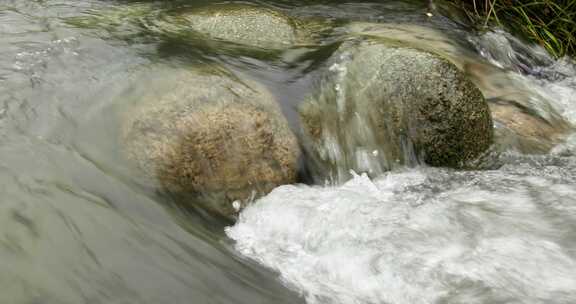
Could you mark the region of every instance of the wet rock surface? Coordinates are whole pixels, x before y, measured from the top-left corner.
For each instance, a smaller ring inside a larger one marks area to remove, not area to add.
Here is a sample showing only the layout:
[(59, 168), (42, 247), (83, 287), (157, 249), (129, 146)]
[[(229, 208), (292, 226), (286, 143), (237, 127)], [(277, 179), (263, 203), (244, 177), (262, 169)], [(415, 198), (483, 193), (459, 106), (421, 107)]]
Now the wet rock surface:
[[(353, 22), (346, 26), (346, 33), (353, 37), (375, 37), (399, 44), (437, 53), (458, 67), (477, 86), (488, 101), (494, 122), (495, 142), (494, 150), (519, 152), (525, 154), (541, 154), (548, 153), (556, 145), (562, 142), (571, 129), (568, 122), (551, 106), (547, 97), (541, 96), (537, 89), (539, 85), (537, 81), (532, 88), (525, 83), (535, 81), (529, 78), (552, 77), (545, 67), (553, 61), (543, 49), (526, 45), (511, 35), (500, 30), (490, 31), (477, 36), (472, 36), (461, 29), (456, 28), (440, 31), (436, 28), (422, 25), (362, 22)], [(477, 53), (466, 51), (465, 42), (473, 43), (478, 52), (487, 58), (487, 62), (477, 61)], [(444, 16), (454, 17), (458, 10), (446, 11), (450, 5), (440, 2), (438, 8)]]
[(492, 100), (490, 103), (491, 112), (495, 122), (495, 134), (496, 142), (500, 150), (510, 150), (526, 154), (545, 154), (562, 141), (570, 129), (565, 122), (559, 121), (555, 124), (551, 123), (537, 114), (513, 102), (502, 100)]
[(300, 109), (303, 124), (306, 150), (313, 162), (313, 170), (317, 176), (343, 181), (349, 177), (349, 170), (371, 173), (375, 175), (399, 166), (412, 165), (422, 162), (430, 165), (460, 168), (467, 168), (491, 146), (493, 140), (492, 121), (489, 109), (479, 89), (474, 85), (451, 63), (437, 55), (413, 48), (404, 47), (386, 40), (369, 39), (345, 43), (334, 55), (329, 70), (319, 84), (317, 93), (303, 103)]
[(268, 48), (272, 49), (289, 47), (299, 42), (298, 32), (296, 22), (289, 17), (278, 11), (261, 7), (242, 5), (219, 5), (182, 12), (174, 20), (186, 27), (190, 30), (209, 38), (255, 47)]
[(173, 69), (158, 75), (160, 82), (170, 84), (161, 91), (144, 97), (127, 116), (123, 126), (123, 141), (127, 156), (152, 180), (157, 180), (164, 189), (176, 193), (198, 194), (201, 198), (212, 197), (220, 200), (201, 199), (204, 207), (226, 217), (232, 217), (243, 205), (233, 206), (232, 202), (238, 200), (244, 201), (268, 192), (279, 185), (296, 182), (297, 164), (300, 152), (295, 136), (289, 128), (273, 96), (262, 86), (246, 79), (240, 80), (228, 72), (209, 68), (187, 70)]

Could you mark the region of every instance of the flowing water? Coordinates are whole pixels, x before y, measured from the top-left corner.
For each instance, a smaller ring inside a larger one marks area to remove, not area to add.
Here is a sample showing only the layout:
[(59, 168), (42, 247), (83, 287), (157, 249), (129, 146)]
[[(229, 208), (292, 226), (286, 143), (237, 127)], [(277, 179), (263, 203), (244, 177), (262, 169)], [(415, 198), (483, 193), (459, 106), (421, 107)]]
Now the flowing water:
[(223, 48), (211, 48), (167, 38), (122, 19), (106, 26), (85, 27), (70, 21), (93, 17), (105, 12), (154, 6), (157, 10), (204, 4), (197, 1), (0, 0), (0, 303), (366, 303), (576, 303), (576, 137), (569, 134), (547, 155), (527, 156), (510, 151), (501, 156), (499, 169), (469, 172), (423, 167), (401, 169), (372, 179), (360, 174), (343, 185), (283, 185), (242, 212), (236, 225), (229, 226), (198, 211), (180, 209), (169, 197), (141, 186), (134, 171), (121, 156), (118, 140), (118, 107), (146, 88), (138, 86), (137, 70), (152, 63), (176, 65), (214, 61), (250, 75), (273, 89), (295, 129), (298, 124), (295, 106), (312, 87), (313, 80), (333, 46), (348, 30), (346, 22), (382, 22), (387, 35), (445, 54), (471, 76), (490, 100), (513, 97), (516, 102), (568, 131), (576, 121), (576, 69), (570, 59), (553, 60), (538, 47), (528, 45), (502, 30), (475, 34), (453, 15), (451, 20), (438, 13), (429, 18), (421, 1), (346, 2), (342, 1), (256, 1), (260, 5), (273, 6), (296, 16), (314, 16), (333, 20), (336, 28), (317, 46), (296, 47), (268, 58), (232, 55)]

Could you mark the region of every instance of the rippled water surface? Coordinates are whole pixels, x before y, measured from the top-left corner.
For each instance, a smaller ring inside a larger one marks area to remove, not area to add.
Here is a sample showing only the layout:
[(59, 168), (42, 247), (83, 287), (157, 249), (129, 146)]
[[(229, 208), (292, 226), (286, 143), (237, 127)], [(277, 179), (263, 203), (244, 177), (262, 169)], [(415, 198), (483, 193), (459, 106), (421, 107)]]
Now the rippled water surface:
[[(299, 129), (295, 106), (313, 88), (313, 79), (336, 42), (356, 31), (385, 31), (386, 35), (443, 54), (468, 73), (490, 101), (511, 98), (567, 131), (576, 123), (576, 71), (570, 59), (552, 60), (539, 48), (527, 45), (505, 32), (474, 33), (456, 16), (441, 11), (428, 18), (426, 6), (418, 1), (384, 1), (380, 3), (335, 1), (254, 1), (259, 5), (271, 6), (295, 16), (327, 18), (335, 24), (319, 45), (298, 46), (266, 58), (235, 54), (222, 45), (208, 48), (200, 42), (170, 39), (149, 28), (155, 24), (152, 15), (134, 22), (117, 14), (118, 21), (86, 26), (85, 20), (137, 9), (172, 10), (209, 3), (193, 1), (0, 0), (0, 303), (456, 303), (576, 303), (576, 136), (567, 136), (548, 155), (524, 156), (512, 151), (502, 154), (499, 169), (465, 172), (421, 167), (398, 170), (373, 179), (360, 175), (340, 186), (289, 185), (280, 187), (244, 211), (233, 227), (198, 211), (178, 209), (170, 197), (141, 186), (137, 174), (119, 153), (119, 109), (147, 88), (138, 85), (141, 68), (153, 64), (183, 66), (197, 62), (218, 62), (233, 70), (244, 72), (268, 86), (277, 96), (294, 129)], [(366, 28), (366, 21), (384, 24), (379, 29)]]

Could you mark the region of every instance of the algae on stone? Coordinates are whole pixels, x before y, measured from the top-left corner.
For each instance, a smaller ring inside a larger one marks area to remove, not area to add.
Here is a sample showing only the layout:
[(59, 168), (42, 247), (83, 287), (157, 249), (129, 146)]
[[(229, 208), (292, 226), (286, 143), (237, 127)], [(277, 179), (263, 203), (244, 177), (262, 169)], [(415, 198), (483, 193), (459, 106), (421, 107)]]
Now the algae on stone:
[(217, 199), (202, 202), (203, 207), (230, 218), (239, 211), (231, 202), (238, 200), (243, 201), (268, 192), (280, 185), (296, 182), (300, 150), (295, 136), (291, 131), (274, 98), (264, 87), (250, 80), (237, 78), (228, 72), (205, 67), (193, 69), (171, 69), (162, 72), (151, 70), (154, 75), (148, 83), (142, 83), (150, 92), (127, 114), (123, 124), (123, 142), (127, 156), (152, 180), (157, 180), (164, 189), (174, 193), (196, 194), (200, 197), (216, 197)]
[(98, 34), (107, 38), (121, 39), (126, 40), (145, 39), (146, 30), (144, 30), (142, 25), (146, 23), (145, 20), (158, 18), (159, 8), (147, 3), (135, 3), (131, 4), (118, 4), (110, 7), (88, 10), (82, 16), (67, 17), (63, 20), (68, 24), (75, 27), (84, 28), (100, 31)]
[(488, 106), (479, 89), (471, 82), (453, 64), (439, 56), (425, 51), (395, 45), (386, 40), (369, 39), (358, 42), (350, 41), (341, 46), (332, 59), (329, 70), (319, 84), (318, 91), (301, 105), (300, 112), (304, 130), (304, 146), (313, 163), (312, 170), (317, 177), (341, 182), (349, 178), (349, 169), (376, 175), (402, 165), (413, 165), (423, 162), (430, 165), (460, 168), (472, 166), (474, 162), (488, 150), (493, 140), (492, 121)]

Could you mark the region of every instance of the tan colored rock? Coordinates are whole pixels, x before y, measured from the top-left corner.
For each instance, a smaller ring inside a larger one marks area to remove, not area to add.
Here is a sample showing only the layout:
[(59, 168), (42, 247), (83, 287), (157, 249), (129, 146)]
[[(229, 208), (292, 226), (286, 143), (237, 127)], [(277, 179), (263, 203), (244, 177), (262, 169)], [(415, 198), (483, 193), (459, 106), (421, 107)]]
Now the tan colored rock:
[(511, 150), (527, 154), (545, 154), (562, 141), (570, 129), (567, 124), (562, 122), (555, 124), (550, 123), (535, 113), (532, 113), (514, 103), (508, 102), (499, 102), (493, 101), (489, 103), (492, 115), (495, 122), (495, 127), (496, 143), (501, 151)]
[(65, 18), (67, 22), (75, 26), (104, 30), (113, 37), (130, 40), (146, 39), (150, 36), (167, 41), (190, 45), (195, 48), (202, 49), (217, 49), (218, 53), (251, 55), (255, 56), (268, 55), (294, 47), (320, 43), (318, 38), (326, 31), (332, 30), (331, 22), (322, 18), (290, 16), (282, 10), (257, 5), (234, 3), (211, 4), (192, 8), (181, 8), (176, 10), (162, 9), (155, 5), (148, 3), (133, 3), (122, 5), (116, 5), (112, 8), (92, 11), (88, 16)]
[(180, 21), (185, 23), (190, 29), (214, 39), (224, 40), (246, 45), (269, 48), (287, 47), (296, 43), (298, 39), (297, 34), (297, 30), (293, 21), (287, 16), (277, 11), (265, 8), (243, 5), (217, 5), (182, 13), (179, 17)]
[[(170, 85), (160, 88), (160, 93), (143, 96), (143, 102), (139, 103), (123, 123), (123, 141), (127, 155), (149, 177), (158, 182), (166, 190), (177, 193), (197, 194), (201, 197), (211, 197), (215, 199), (201, 202), (203, 207), (230, 218), (238, 211), (231, 205), (234, 200), (245, 200), (267, 193), (279, 185), (296, 182), (298, 161), (300, 153), (298, 144), (274, 98), (263, 86), (248, 80), (241, 80), (226, 72), (211, 69), (197, 70), (175, 70), (159, 73), (157, 82)], [(159, 90), (159, 83), (152, 83), (149, 90)]]
[[(528, 154), (538, 154), (547, 153), (571, 131), (569, 125), (551, 105), (547, 99), (530, 86), (530, 80), (523, 76), (514, 67), (519, 63), (516, 54), (520, 52), (516, 48), (524, 47), (506, 33), (500, 31), (488, 32), (475, 38), (476, 42), (482, 46), (483, 52), (487, 52), (491, 58), (492, 54), (505, 53), (497, 56), (502, 68), (488, 62), (479, 61), (477, 54), (460, 46), (446, 33), (432, 27), (428, 28), (420, 25), (360, 22), (353, 22), (346, 27), (347, 33), (354, 37), (373, 37), (386, 40), (390, 43), (437, 53), (457, 66), (480, 90), (489, 103), (495, 126), (495, 150), (504, 151), (510, 150)], [(449, 15), (459, 14), (458, 10), (440, 1), (438, 8)], [(537, 53), (537, 57), (531, 58), (533, 64), (546, 63), (547, 56)]]

